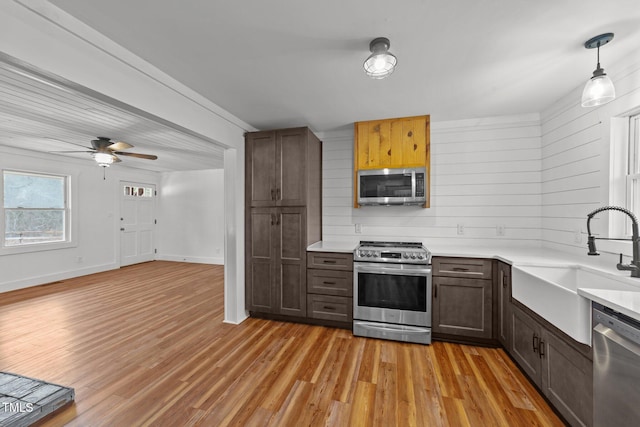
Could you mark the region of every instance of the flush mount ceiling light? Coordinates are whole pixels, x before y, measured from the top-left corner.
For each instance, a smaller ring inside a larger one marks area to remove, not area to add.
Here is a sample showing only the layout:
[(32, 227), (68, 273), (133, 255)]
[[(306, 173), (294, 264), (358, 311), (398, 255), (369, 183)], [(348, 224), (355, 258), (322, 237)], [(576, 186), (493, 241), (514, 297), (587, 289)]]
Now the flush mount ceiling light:
[(369, 48), (372, 53), (366, 60), (363, 65), (365, 71), (368, 76), (374, 79), (382, 79), (390, 75), (394, 70), (397, 63), (397, 58), (388, 51), (390, 44), (389, 39), (384, 37), (378, 37), (371, 41)]
[(581, 105), (584, 107), (591, 107), (605, 104), (615, 99), (615, 89), (611, 80), (604, 72), (600, 65), (599, 56), (599, 49), (613, 39), (614, 33), (605, 33), (592, 38), (585, 42), (584, 46), (588, 49), (597, 48), (597, 66), (592, 76), (585, 86), (582, 96)]

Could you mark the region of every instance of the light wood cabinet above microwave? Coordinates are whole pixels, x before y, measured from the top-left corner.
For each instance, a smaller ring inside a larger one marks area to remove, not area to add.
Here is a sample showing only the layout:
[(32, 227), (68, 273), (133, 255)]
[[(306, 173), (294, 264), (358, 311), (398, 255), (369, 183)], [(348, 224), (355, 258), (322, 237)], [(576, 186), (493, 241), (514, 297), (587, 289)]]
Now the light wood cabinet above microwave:
[[(358, 207), (357, 200), (357, 174), (359, 170), (365, 170), (389, 168), (394, 169), (405, 168), (426, 167), (427, 181), (429, 183), (430, 165), (430, 115), (356, 122), (354, 126), (354, 207)], [(423, 207), (429, 207), (429, 198)]]
[(355, 122), (355, 148), (354, 153), (356, 170), (369, 169), (415, 167), (429, 166), (429, 149), (430, 135), (429, 126), (430, 122), (429, 115), (422, 116)]

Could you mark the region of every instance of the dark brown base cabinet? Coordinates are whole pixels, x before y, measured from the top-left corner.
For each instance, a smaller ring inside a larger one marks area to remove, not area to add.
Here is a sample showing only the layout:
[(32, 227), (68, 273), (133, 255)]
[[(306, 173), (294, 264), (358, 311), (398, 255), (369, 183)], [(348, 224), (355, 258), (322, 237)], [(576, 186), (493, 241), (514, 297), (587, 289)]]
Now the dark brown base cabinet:
[(315, 252), (308, 252), (307, 257), (307, 318), (341, 323), (343, 327), (351, 329), (353, 318), (353, 255), (349, 253)]
[(489, 340), (493, 339), (493, 294), (492, 261), (484, 259), (433, 257), (433, 297), (432, 330), (434, 338), (458, 338), (462, 340), (474, 339)]
[(520, 367), (571, 426), (591, 426), (593, 422), (593, 383), (592, 362), (588, 346), (582, 345), (545, 325), (546, 321), (541, 321), (534, 319), (535, 314), (531, 313), (527, 308), (514, 301), (511, 308), (511, 347), (510, 354)]
[(502, 345), (523, 372), (571, 426), (593, 426), (593, 376), (592, 352), (590, 347), (577, 342), (512, 297), (511, 266), (500, 261), (486, 259), (443, 257), (433, 257), (433, 333), (434, 339), (490, 345)]
[(497, 295), (496, 301), (498, 313), (497, 312), (498, 324), (497, 333), (500, 344), (506, 349), (511, 348), (511, 329), (510, 325), (511, 294), (511, 266), (503, 262), (497, 262), (497, 285), (495, 288)]
[(247, 269), (248, 277), (246, 277), (247, 307), (250, 311), (296, 316), (306, 316), (306, 240), (305, 236), (306, 222), (305, 208), (254, 208), (250, 210), (249, 219), (250, 256)]

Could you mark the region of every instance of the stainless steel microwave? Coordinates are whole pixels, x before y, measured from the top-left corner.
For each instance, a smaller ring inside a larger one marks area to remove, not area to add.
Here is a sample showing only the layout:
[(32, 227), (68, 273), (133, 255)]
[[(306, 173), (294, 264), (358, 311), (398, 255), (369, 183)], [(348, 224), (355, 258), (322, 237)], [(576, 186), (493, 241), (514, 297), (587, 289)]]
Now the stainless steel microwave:
[(361, 170), (357, 171), (357, 198), (359, 206), (376, 205), (423, 205), (426, 201), (426, 194), (428, 183), (428, 179), (425, 167), (417, 168)]

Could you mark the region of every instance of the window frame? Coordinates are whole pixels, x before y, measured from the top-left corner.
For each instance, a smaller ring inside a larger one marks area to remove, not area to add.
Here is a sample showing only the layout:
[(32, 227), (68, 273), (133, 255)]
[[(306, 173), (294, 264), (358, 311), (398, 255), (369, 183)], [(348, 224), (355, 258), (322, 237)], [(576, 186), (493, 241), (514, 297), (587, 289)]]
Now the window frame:
[[(640, 155), (640, 113), (629, 115), (628, 131), (627, 154), (627, 167), (625, 175), (625, 187), (626, 191), (625, 200), (625, 207), (637, 216), (640, 216), (640, 196), (637, 201), (635, 195), (640, 194), (640, 160), (637, 155)], [(631, 222), (629, 218), (625, 218), (624, 235), (630, 238), (632, 234), (631, 227)], [(634, 183), (636, 188), (636, 194), (634, 194)]]
[[(42, 170), (30, 170), (18, 168), (0, 168), (0, 230), (2, 233), (2, 238), (0, 241), (0, 256), (6, 255), (35, 252), (69, 248), (77, 246), (77, 207), (75, 201), (77, 198), (77, 174), (71, 173), (53, 168), (42, 168)], [(47, 176), (64, 178), (65, 184), (65, 206), (64, 210), (65, 214), (65, 236), (64, 240), (52, 242), (42, 242), (17, 245), (5, 245), (5, 216), (4, 195), (4, 176), (5, 172), (39, 176)]]

